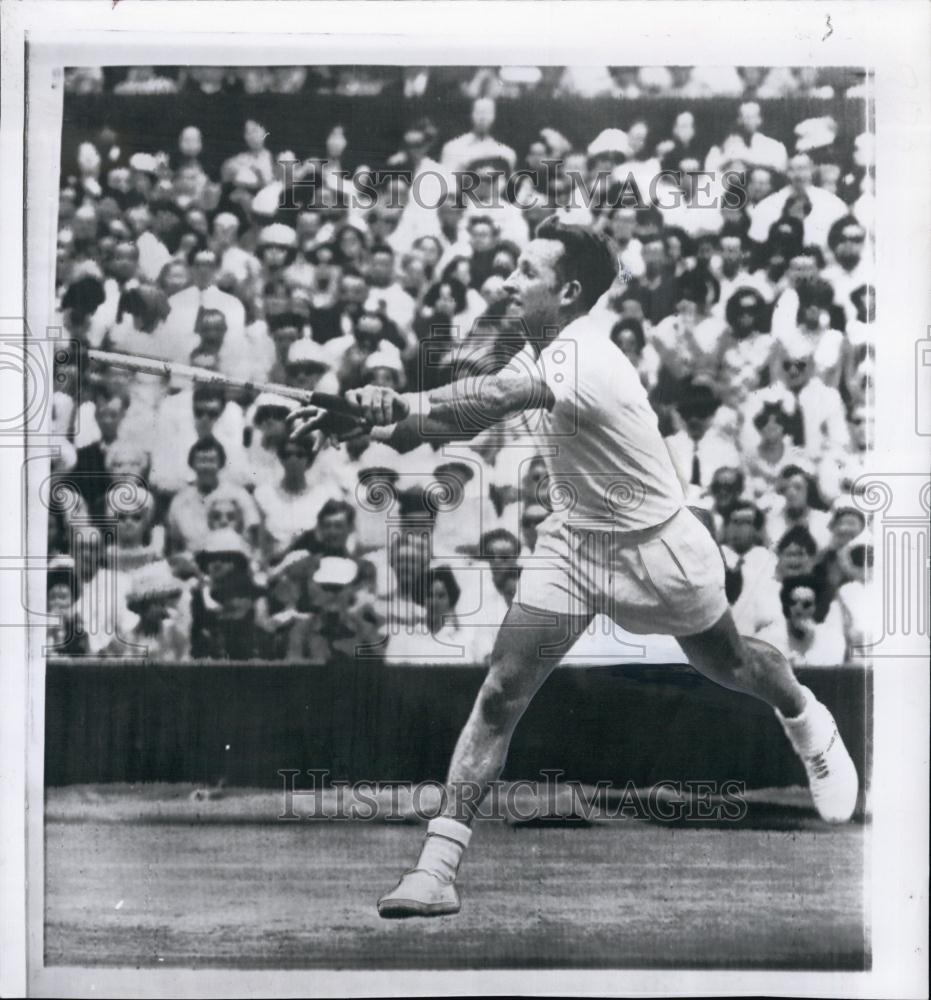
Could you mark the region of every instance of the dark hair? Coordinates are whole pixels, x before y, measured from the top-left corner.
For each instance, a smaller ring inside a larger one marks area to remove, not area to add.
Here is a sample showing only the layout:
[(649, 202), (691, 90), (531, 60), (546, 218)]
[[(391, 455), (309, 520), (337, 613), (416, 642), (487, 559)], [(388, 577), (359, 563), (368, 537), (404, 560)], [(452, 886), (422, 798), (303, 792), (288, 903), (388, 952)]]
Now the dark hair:
[(801, 574), (796, 576), (787, 577), (782, 583), (780, 590), (780, 599), (784, 616), (788, 617), (791, 593), (800, 586), (812, 590), (814, 597), (814, 615), (817, 619), (821, 595), (821, 590), (818, 580), (811, 574)]
[(318, 513), (317, 518), (318, 523), (329, 517), (340, 515), (345, 515), (350, 529), (354, 526), (356, 518), (356, 511), (354, 507), (345, 501), (337, 500), (331, 498), (325, 502)]
[(487, 215), (474, 215), (469, 218), (467, 224), (467, 229), (471, 231), (474, 226), (482, 224), (490, 227), (495, 232), (497, 232), (499, 228), (492, 218)]
[(731, 519), (735, 513), (750, 510), (754, 516), (754, 530), (759, 531), (763, 528), (765, 521), (765, 516), (763, 512), (756, 504), (749, 500), (742, 499), (735, 502), (733, 506), (723, 513), (723, 518), (725, 525), (729, 524)]
[(689, 257), (694, 256), (696, 249), (696, 242), (685, 230), (680, 227), (666, 227), (662, 235), (664, 246), (668, 246), (668, 239), (675, 238), (679, 240), (682, 252), (682, 257)]
[(215, 266), (219, 267), (220, 263), (219, 256), (216, 251), (205, 243), (199, 243), (195, 246), (187, 253), (187, 262), (189, 266), (193, 266), (196, 256), (202, 253), (207, 252), (211, 253), (215, 261)]
[(779, 540), (776, 547), (777, 553), (781, 554), (785, 549), (791, 545), (798, 545), (804, 548), (809, 555), (813, 557), (817, 554), (818, 549), (816, 541), (806, 527), (800, 525), (796, 525), (786, 531)]
[(738, 312), (741, 311), (741, 300), (750, 296), (754, 298), (754, 328), (760, 330), (763, 325), (763, 317), (766, 304), (760, 292), (755, 288), (748, 286), (741, 286), (734, 291), (728, 300), (725, 309), (725, 318), (729, 327), (733, 329), (736, 325)]
[(646, 340), (642, 325), (639, 321), (631, 319), (621, 319), (613, 325), (610, 336), (612, 340), (616, 342), (620, 335), (625, 330), (629, 330), (634, 336), (637, 346), (638, 351), (643, 351), (646, 345)]
[(722, 472), (733, 474), (736, 480), (735, 484), (738, 494), (742, 494), (745, 486), (745, 475), (741, 468), (734, 466), (721, 466), (714, 470), (709, 486), (709, 490), (713, 491), (715, 478)]
[(377, 243), (370, 248), (369, 252), (370, 258), (378, 254), (388, 254), (395, 258), (396, 252), (392, 246), (386, 243)]
[(485, 532), (481, 537), (479, 551), (482, 556), (488, 553), (492, 545), (496, 542), (501, 541), (505, 541), (513, 548), (515, 555), (520, 553), (520, 541), (514, 534), (504, 528), (497, 528)]
[(675, 408), (683, 419), (688, 419), (692, 417), (707, 419), (714, 415), (720, 405), (720, 400), (711, 388), (703, 384), (689, 383), (684, 387), (682, 395), (675, 403)]
[(586, 227), (561, 223), (557, 216), (553, 215), (542, 221), (536, 229), (535, 238), (559, 241), (565, 250), (557, 265), (558, 271), (563, 281), (578, 281), (582, 289), (579, 302), (587, 312), (612, 285), (617, 277), (618, 267), (616, 255), (609, 240)]
[(284, 453), (288, 448), (297, 448), (302, 451), (308, 462), (312, 461), (315, 453), (315, 447), (311, 437), (304, 437), (302, 438), (287, 438), (281, 442), (276, 450), (276, 454), (280, 461), (283, 459)]
[(841, 242), (843, 238), (843, 230), (851, 226), (855, 226), (865, 234), (865, 229), (857, 219), (852, 215), (845, 215), (832, 224), (828, 232), (827, 243), (828, 247), (833, 251), (836, 249), (837, 244)]
[(797, 291), (799, 302), (799, 318), (808, 307), (815, 306), (823, 310), (829, 309), (834, 303), (834, 294), (833, 289), (829, 283), (821, 279), (799, 283)]
[(288, 311), (271, 316), (267, 320), (267, 326), (270, 334), (281, 329), (294, 327), (300, 332), (303, 328), (305, 324), (305, 320), (299, 313), (292, 311)]
[(439, 296), (440, 290), (443, 285), (449, 285), (456, 303), (456, 313), (462, 313), (467, 307), (467, 289), (457, 278), (444, 276), (430, 286), (424, 296), (422, 305), (429, 307), (434, 306)]
[(446, 589), (451, 608), (455, 608), (461, 595), (461, 590), (450, 567), (445, 565), (434, 568), (430, 573), (430, 582), (431, 586), (438, 581), (442, 583)]
[(195, 406), (199, 403), (207, 401), (219, 401), (225, 405), (226, 401), (225, 393), (223, 387), (219, 385), (208, 383), (201, 383), (194, 386), (192, 397), (192, 401)]
[(104, 284), (97, 278), (92, 276), (85, 276), (77, 279), (69, 285), (63, 296), (61, 304), (62, 310), (71, 309), (77, 314), (88, 316), (92, 315), (105, 300)]
[(771, 418), (775, 418), (782, 427), (784, 432), (788, 430), (790, 425), (790, 418), (781, 403), (782, 402), (766, 402), (759, 411), (753, 418), (754, 427), (759, 431), (766, 425)]
[(152, 331), (159, 321), (166, 319), (170, 311), (170, 307), (166, 296), (160, 289), (153, 285), (141, 285), (122, 292), (119, 299), (117, 313), (117, 322), (121, 321), (123, 317), (127, 313), (142, 320), (143, 330)]
[(720, 283), (702, 266), (683, 272), (676, 281), (676, 303), (683, 300), (693, 302), (707, 307), (716, 303), (720, 297)]
[(221, 442), (211, 435), (209, 435), (196, 441), (189, 450), (187, 460), (189, 467), (193, 468), (195, 455), (201, 453), (212, 451), (218, 454), (221, 469), (226, 463), (226, 452)]

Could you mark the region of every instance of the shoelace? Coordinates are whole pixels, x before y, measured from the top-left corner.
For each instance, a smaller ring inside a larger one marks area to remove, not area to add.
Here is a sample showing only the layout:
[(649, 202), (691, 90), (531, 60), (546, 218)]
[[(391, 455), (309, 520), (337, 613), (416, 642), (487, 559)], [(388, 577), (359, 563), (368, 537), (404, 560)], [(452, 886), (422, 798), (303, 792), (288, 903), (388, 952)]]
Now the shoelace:
[(809, 758), (809, 762), (816, 778), (823, 780), (830, 774), (830, 768), (825, 758), (833, 746), (838, 736), (838, 732), (836, 728), (826, 749), (823, 751)]

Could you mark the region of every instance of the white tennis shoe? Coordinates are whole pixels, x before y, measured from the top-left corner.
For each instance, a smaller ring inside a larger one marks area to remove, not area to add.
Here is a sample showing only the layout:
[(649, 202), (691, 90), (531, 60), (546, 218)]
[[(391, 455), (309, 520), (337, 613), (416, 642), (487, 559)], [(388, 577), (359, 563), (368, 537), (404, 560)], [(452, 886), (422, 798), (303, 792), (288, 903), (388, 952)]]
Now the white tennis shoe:
[(379, 915), (387, 919), (397, 919), (417, 916), (426, 917), (448, 915), (459, 913), (461, 903), (454, 882), (443, 880), (433, 873), (420, 868), (416, 868), (404, 874), (396, 887), (378, 900), (377, 906)]
[(777, 713), (784, 730), (805, 768), (814, 804), (820, 817), (829, 823), (844, 823), (850, 820), (855, 810), (858, 796), (858, 777), (855, 765), (844, 743), (832, 714), (825, 706), (812, 697), (805, 713), (808, 723), (802, 731), (795, 719), (786, 719)]

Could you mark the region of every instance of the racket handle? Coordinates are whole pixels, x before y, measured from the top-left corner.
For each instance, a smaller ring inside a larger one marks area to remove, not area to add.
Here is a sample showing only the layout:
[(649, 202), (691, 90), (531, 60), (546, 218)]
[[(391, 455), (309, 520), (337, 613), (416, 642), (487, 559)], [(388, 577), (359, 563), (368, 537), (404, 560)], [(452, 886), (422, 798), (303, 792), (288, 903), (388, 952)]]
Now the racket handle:
[(311, 405), (320, 407), (321, 408), (343, 416), (356, 418), (361, 423), (361, 418), (357, 410), (353, 407), (342, 397), (338, 395), (324, 392), (313, 391), (311, 394)]

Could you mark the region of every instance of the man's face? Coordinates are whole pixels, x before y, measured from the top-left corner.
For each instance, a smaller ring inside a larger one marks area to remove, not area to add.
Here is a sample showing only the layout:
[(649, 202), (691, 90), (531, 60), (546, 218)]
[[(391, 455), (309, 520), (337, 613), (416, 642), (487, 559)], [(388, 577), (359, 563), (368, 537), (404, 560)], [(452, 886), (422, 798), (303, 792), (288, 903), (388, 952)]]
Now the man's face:
[(507, 280), (504, 288), (532, 331), (542, 333), (544, 327), (557, 325), (564, 286), (558, 272), (558, 266), (564, 252), (562, 244), (554, 240), (533, 239), (521, 254), (517, 266)]
[(666, 251), (664, 241), (657, 239), (648, 242), (643, 246), (642, 257), (646, 270), (648, 274), (656, 274), (666, 265)]
[(772, 192), (772, 177), (769, 171), (761, 168), (753, 169), (750, 175), (748, 185), (748, 198), (751, 204), (756, 204)]
[(636, 214), (633, 208), (622, 208), (615, 211), (611, 220), (610, 227), (611, 234), (615, 240), (625, 245), (633, 236), (636, 220)]
[(784, 548), (778, 555), (778, 570), (781, 577), (795, 576), (809, 573), (813, 567), (813, 557), (809, 555), (807, 549), (801, 545), (793, 542)]
[(179, 142), (179, 150), (183, 156), (194, 158), (200, 155), (202, 148), (202, 138), (199, 128), (190, 126), (183, 129), (180, 135)]
[(811, 256), (807, 254), (799, 254), (791, 258), (788, 269), (788, 278), (793, 287), (797, 287), (801, 284), (814, 280), (817, 276), (817, 261)]
[(218, 350), (222, 345), (227, 331), (226, 317), (221, 313), (208, 313), (201, 322), (200, 327), (201, 346), (210, 349)]
[(719, 470), (713, 475), (710, 489), (714, 502), (715, 508), (720, 511), (725, 511), (730, 509), (740, 497), (740, 484), (739, 477), (733, 470)]
[(358, 310), (364, 303), (368, 294), (368, 288), (364, 279), (354, 275), (344, 275), (340, 281), (340, 302), (345, 307), (354, 307)]
[(192, 464), (198, 486), (212, 489), (218, 482), (221, 465), (218, 453), (213, 450), (206, 450), (195, 453)]
[(870, 425), (866, 409), (863, 407), (857, 407), (852, 411), (849, 422), (852, 440), (856, 448), (863, 450), (867, 449), (870, 432)]
[(844, 511), (835, 516), (831, 525), (832, 547), (836, 549), (841, 548), (862, 532), (865, 525), (864, 519), (855, 511)]
[(759, 105), (754, 102), (749, 102), (742, 105), (739, 110), (738, 121), (739, 126), (743, 132), (753, 135), (760, 127), (762, 122)]
[(243, 527), (242, 516), (237, 504), (233, 500), (221, 499), (211, 504), (207, 513), (207, 521), (209, 530), (218, 530), (224, 528), (231, 528), (241, 533)]
[(786, 358), (783, 363), (783, 376), (786, 384), (792, 391), (799, 391), (807, 385), (811, 377), (811, 358)]
[(812, 185), (812, 166), (810, 158), (806, 155), (802, 154), (794, 157), (789, 162), (787, 172), (787, 177), (792, 187), (799, 191)]
[(676, 305), (676, 313), (680, 324), (680, 328), (685, 331), (692, 330), (699, 319), (699, 309), (697, 303), (687, 299), (682, 299)]
[(686, 431), (691, 439), (697, 441), (702, 439), (707, 432), (711, 424), (712, 417), (695, 414), (690, 414), (683, 418)]
[(493, 102), (488, 99), (478, 99), (474, 103), (472, 111), (472, 126), (474, 131), (480, 135), (486, 135), (491, 129), (495, 120), (495, 107)]
[[(198, 438), (203, 438), (212, 433), (216, 423), (223, 411), (223, 403), (218, 399), (212, 399), (197, 400), (193, 406), (194, 424)], [(198, 457), (207, 452), (198, 453)]]
[(865, 238), (865, 231), (857, 224), (851, 223), (843, 227), (840, 240), (837, 244), (834, 253), (839, 263), (847, 269), (851, 269), (859, 263), (862, 257)]
[(265, 139), (265, 130), (261, 125), (254, 121), (250, 121), (246, 123), (244, 130), (244, 138), (247, 148), (253, 152), (258, 152), (264, 147)]
[(788, 615), (790, 623), (795, 626), (814, 621), (816, 600), (816, 595), (810, 587), (799, 586), (792, 589), (788, 598)]
[(110, 271), (113, 277), (122, 282), (134, 277), (138, 266), (138, 251), (134, 244), (126, 243), (118, 243), (114, 249), (110, 262)]
[(639, 155), (645, 147), (648, 135), (648, 128), (646, 124), (642, 122), (638, 122), (633, 124), (628, 132), (628, 140), (632, 155), (635, 157)]
[(784, 481), (782, 490), (787, 509), (795, 511), (804, 510), (808, 504), (808, 483), (804, 476), (797, 474), (787, 477)]
[(321, 546), (324, 551), (331, 554), (340, 554), (345, 551), (350, 533), (349, 522), (345, 513), (340, 512), (321, 518), (318, 523), (317, 536)]
[(66, 616), (70, 614), (72, 608), (71, 591), (67, 583), (58, 583), (49, 588), (47, 599), (47, 610), (50, 615)]
[(114, 440), (124, 416), (123, 404), (121, 398), (111, 398), (113, 399), (98, 402), (95, 411), (95, 417), (103, 440), (108, 442)]
[(632, 330), (623, 327), (613, 339), (616, 344), (622, 352), (634, 365), (638, 364), (641, 358), (641, 351), (637, 338)]
[(756, 538), (755, 515), (753, 511), (748, 509), (740, 509), (732, 512), (729, 517), (724, 530), (724, 542), (739, 555), (745, 554), (754, 545)]
[(392, 280), (394, 276), (394, 259), (392, 254), (380, 250), (372, 255), (369, 267), (369, 277), (371, 282), (381, 287), (387, 286)]
[(674, 138), (682, 144), (687, 145), (694, 138), (695, 130), (694, 116), (689, 112), (682, 112), (676, 117), (672, 132)]
[(490, 252), (494, 247), (495, 243), (495, 236), (493, 228), (486, 223), (475, 223), (470, 229), (470, 242), (474, 253)]
[(182, 290), (188, 286), (189, 282), (189, 272), (187, 266), (180, 262), (176, 262), (165, 270), (162, 280), (162, 288), (166, 295), (170, 296)]
[(205, 250), (195, 254), (191, 269), (191, 273), (194, 284), (201, 290), (205, 289), (215, 283), (218, 263), (216, 256), (213, 251)]
[(309, 457), (307, 452), (302, 446), (295, 444), (286, 444), (280, 453), (280, 457), (286, 476), (292, 476), (297, 477), (301, 476), (306, 472), (309, 465)]
[(725, 272), (728, 276), (732, 276), (738, 272), (742, 264), (743, 259), (742, 248), (742, 243), (739, 237), (732, 237), (728, 236), (721, 240), (720, 250), (722, 265)]

